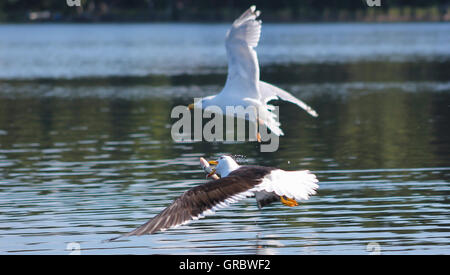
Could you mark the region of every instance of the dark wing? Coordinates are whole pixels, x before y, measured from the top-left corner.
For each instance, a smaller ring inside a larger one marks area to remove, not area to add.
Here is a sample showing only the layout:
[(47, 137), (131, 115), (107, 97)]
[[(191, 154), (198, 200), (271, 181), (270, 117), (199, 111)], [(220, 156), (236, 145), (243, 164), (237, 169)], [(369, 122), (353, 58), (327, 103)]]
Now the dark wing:
[(184, 224), (192, 220), (200, 219), (209, 214), (214, 214), (214, 211), (220, 208), (227, 207), (228, 205), (246, 197), (255, 195), (250, 189), (261, 183), (263, 176), (270, 172), (271, 168), (254, 166), (243, 166), (229, 174), (229, 176), (194, 187), (187, 191), (173, 202), (171, 205), (146, 223), (134, 230), (126, 234), (110, 239), (111, 241), (125, 236), (151, 234)]
[[(229, 174), (232, 175), (236, 172), (245, 177), (252, 177), (261, 178), (261, 179), (267, 175), (272, 171), (278, 169), (273, 167), (253, 166), (242, 166), (237, 170)], [(273, 192), (268, 192), (263, 190), (254, 192), (258, 208), (260, 209), (274, 202), (280, 201), (280, 196)]]

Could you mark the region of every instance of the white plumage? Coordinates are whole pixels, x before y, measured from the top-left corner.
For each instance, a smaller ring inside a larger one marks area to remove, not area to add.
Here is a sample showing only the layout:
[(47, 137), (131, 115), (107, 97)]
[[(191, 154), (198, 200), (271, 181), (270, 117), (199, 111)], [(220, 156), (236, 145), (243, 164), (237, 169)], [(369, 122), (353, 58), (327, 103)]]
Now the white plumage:
[(317, 179), (315, 175), (311, 173), (307, 170), (299, 171), (284, 171), (279, 169), (272, 171), (269, 175), (264, 178), (262, 183), (258, 186), (259, 190), (263, 190), (269, 192), (274, 192), (280, 196), (285, 196), (292, 199), (299, 200), (308, 200), (310, 195), (316, 194), (316, 189), (318, 188)]
[[(209, 106), (219, 106), (225, 115), (227, 106), (241, 106), (245, 108), (252, 106), (258, 116), (260, 124), (264, 124), (274, 133), (279, 136), (283, 134), (275, 113), (273, 113), (274, 106), (267, 103), (271, 100), (280, 99), (293, 103), (307, 111), (310, 115), (317, 117), (318, 115), (311, 107), (289, 93), (275, 86), (260, 80), (259, 64), (256, 51), (254, 49), (258, 44), (261, 33), (261, 20), (256, 20), (260, 13), (256, 10), (255, 6), (251, 6), (248, 10), (243, 13), (239, 18), (235, 20), (227, 33), (225, 43), (228, 61), (228, 76), (224, 87), (220, 93), (216, 95), (206, 97), (194, 104), (190, 105), (190, 108), (205, 108)], [(252, 120), (252, 117), (246, 119)]]
[[(298, 200), (308, 200), (310, 196), (316, 194), (316, 189), (319, 189), (318, 181), (315, 175), (306, 170), (294, 171), (286, 171), (279, 169), (274, 169), (268, 174), (264, 176), (261, 183), (247, 191), (253, 194), (264, 191), (271, 193), (274, 193), (279, 196), (284, 196), (291, 199)], [(218, 164), (215, 171), (222, 176), (220, 177), (227, 177), (231, 172), (240, 168), (240, 165), (237, 164), (234, 159), (228, 156), (223, 156), (218, 159)]]

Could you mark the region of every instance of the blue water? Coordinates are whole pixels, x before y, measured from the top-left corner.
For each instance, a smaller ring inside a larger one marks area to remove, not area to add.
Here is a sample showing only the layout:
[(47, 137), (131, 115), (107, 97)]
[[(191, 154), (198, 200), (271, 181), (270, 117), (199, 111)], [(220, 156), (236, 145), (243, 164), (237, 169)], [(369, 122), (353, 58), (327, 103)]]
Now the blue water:
[[(151, 74), (161, 74), (166, 75), (226, 72), (226, 57), (224, 42), (228, 24), (199, 25), (195, 24), (94, 24), (37, 24), (35, 25), (1, 25), (0, 30), (0, 79), (49, 77), (54, 78), (65, 78), (126, 75), (141, 76)], [(402, 24), (395, 24), (264, 24), (258, 51), (259, 59), (262, 65), (298, 63), (317, 63), (371, 61), (413, 61), (418, 59), (433, 60), (450, 56), (450, 25), (446, 23), (414, 23)]]

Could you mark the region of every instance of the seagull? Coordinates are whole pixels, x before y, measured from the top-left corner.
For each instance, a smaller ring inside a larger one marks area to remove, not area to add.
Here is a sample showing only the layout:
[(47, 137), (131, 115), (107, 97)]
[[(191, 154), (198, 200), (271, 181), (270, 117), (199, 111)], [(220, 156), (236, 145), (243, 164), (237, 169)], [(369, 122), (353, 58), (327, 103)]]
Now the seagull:
[[(269, 101), (279, 99), (293, 103), (303, 109), (313, 117), (317, 117), (318, 113), (305, 103), (288, 92), (266, 82), (260, 80), (260, 75), (257, 54), (254, 49), (258, 44), (260, 38), (262, 21), (257, 20), (260, 13), (255, 6), (252, 6), (235, 20), (226, 35), (225, 43), (228, 61), (228, 74), (224, 88), (219, 94), (205, 97), (195, 103), (187, 105), (190, 110), (197, 108), (204, 109), (210, 106), (218, 106), (225, 115), (227, 106), (241, 106), (245, 108), (250, 106), (254, 107), (257, 112), (259, 125), (264, 125), (278, 136), (283, 135), (280, 124), (276, 119), (277, 115), (272, 111), (276, 108), (272, 105), (268, 104)], [(257, 137), (260, 142), (259, 131)], [(245, 118), (252, 121), (252, 118)]]
[(293, 171), (285, 171), (277, 168), (260, 166), (240, 165), (230, 156), (222, 156), (216, 161), (209, 161), (210, 165), (215, 165), (210, 174), (216, 173), (220, 175), (219, 179), (209, 181), (185, 191), (182, 195), (175, 199), (172, 204), (148, 221), (131, 232), (109, 239), (111, 241), (123, 237), (137, 235), (152, 234), (183, 225), (193, 220), (197, 220), (206, 216), (214, 214), (216, 210), (226, 207), (247, 197), (256, 197), (259, 208), (273, 202), (278, 201), (288, 206), (299, 206), (297, 201), (308, 200), (310, 196), (316, 194), (316, 190), (319, 186), (316, 176), (307, 170)]

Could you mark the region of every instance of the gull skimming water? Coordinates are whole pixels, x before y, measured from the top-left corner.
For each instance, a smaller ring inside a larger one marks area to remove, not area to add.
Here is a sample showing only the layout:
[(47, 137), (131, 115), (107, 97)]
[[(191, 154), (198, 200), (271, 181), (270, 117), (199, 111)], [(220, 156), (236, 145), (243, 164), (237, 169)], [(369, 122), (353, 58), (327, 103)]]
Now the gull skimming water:
[(279, 201), (288, 206), (297, 206), (299, 200), (308, 200), (310, 195), (314, 195), (318, 187), (318, 181), (315, 175), (306, 170), (298, 171), (285, 171), (277, 168), (258, 166), (240, 166), (234, 159), (229, 156), (222, 156), (216, 161), (210, 161), (209, 163), (217, 166), (212, 171), (210, 175), (217, 173), (221, 178), (213, 180), (192, 188), (186, 191), (164, 210), (144, 224), (132, 231), (123, 235), (110, 239), (113, 240), (126, 236), (150, 234), (176, 227), (209, 215), (214, 214), (217, 209), (227, 207), (231, 204), (247, 197), (255, 197), (260, 208), (272, 202)]

